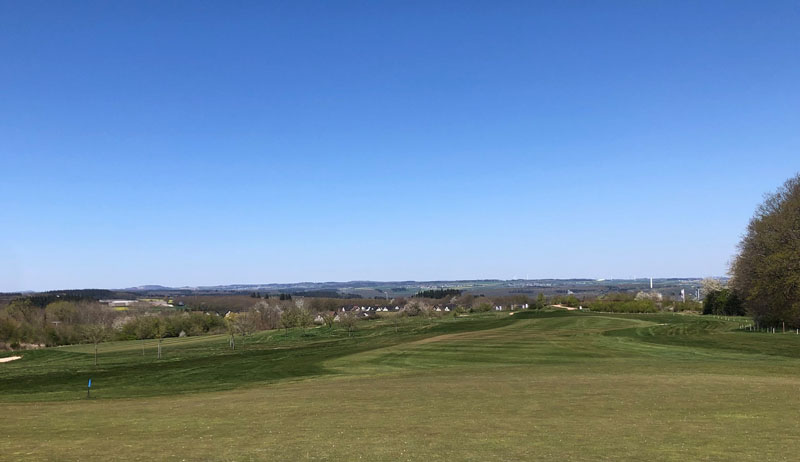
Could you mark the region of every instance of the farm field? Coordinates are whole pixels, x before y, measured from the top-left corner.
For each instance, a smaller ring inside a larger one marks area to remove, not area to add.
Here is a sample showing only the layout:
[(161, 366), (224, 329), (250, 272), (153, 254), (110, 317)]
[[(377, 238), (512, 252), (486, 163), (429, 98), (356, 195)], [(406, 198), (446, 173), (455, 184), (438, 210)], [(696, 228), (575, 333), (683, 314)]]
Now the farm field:
[[(800, 335), (755, 333), (738, 330), (745, 320), (669, 314), (631, 315), (554, 311), (528, 312), (453, 317), (362, 322), (351, 337), (345, 330), (324, 328), (262, 332), (237, 341), (237, 350), (230, 351), (225, 335), (164, 340), (162, 360), (155, 360), (155, 341), (140, 341), (100, 344), (99, 366), (93, 366), (94, 346), (84, 345), (25, 352), (20, 360), (0, 364), (0, 460), (635, 460), (796, 460), (800, 442), (800, 428), (793, 424), (800, 408)], [(86, 381), (93, 378), (92, 399), (86, 399)]]

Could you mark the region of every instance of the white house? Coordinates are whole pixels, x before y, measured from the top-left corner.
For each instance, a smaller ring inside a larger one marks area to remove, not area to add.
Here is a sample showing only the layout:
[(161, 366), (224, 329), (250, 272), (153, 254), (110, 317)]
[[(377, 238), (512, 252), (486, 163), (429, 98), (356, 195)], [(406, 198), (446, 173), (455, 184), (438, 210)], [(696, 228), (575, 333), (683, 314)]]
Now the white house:
[(138, 301), (134, 300), (99, 300), (100, 303), (105, 303), (110, 307), (128, 307), (133, 305)]

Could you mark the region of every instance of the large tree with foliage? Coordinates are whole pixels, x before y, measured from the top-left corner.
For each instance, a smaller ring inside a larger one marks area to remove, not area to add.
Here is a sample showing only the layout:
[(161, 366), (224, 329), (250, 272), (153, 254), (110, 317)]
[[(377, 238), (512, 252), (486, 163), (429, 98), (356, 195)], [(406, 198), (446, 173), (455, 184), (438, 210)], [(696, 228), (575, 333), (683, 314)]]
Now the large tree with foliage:
[(732, 285), (739, 294), (746, 308), (756, 321), (766, 325), (776, 325), (783, 322), (793, 327), (800, 327), (800, 174), (789, 180), (773, 194), (769, 195), (757, 209), (748, 226), (747, 231), (739, 245), (739, 253), (732, 266)]

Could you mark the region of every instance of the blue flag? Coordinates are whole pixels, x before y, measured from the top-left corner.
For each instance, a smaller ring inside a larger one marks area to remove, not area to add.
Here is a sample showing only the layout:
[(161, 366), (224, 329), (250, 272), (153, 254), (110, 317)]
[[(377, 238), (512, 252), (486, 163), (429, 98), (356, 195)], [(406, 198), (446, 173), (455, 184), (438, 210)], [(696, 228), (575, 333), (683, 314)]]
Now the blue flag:
[(90, 378), (88, 382), (88, 386), (90, 389), (91, 385), (92, 380)]

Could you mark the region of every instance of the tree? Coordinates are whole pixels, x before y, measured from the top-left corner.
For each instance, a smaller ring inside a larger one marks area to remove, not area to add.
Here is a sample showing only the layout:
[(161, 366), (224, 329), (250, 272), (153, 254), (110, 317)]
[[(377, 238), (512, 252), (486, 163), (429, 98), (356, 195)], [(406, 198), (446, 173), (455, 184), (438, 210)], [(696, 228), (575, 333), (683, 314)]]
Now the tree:
[(13, 346), (19, 343), (19, 322), (8, 316), (5, 312), (0, 312), (0, 348), (3, 342), (7, 342)]
[(255, 330), (267, 330), (279, 327), (281, 312), (279, 308), (273, 303), (266, 301), (259, 301), (250, 309), (250, 313), (253, 319)]
[(226, 315), (225, 320), (226, 327), (229, 337), (229, 345), (233, 351), (235, 349), (235, 336), (236, 328), (235, 323), (237, 314), (231, 312)]
[(340, 323), (347, 331), (350, 337), (355, 329), (357, 321), (358, 323), (358, 318), (356, 314), (352, 312), (343, 312), (340, 316)]
[(738, 294), (747, 310), (757, 322), (773, 326), (784, 322), (793, 327), (800, 327), (800, 174), (785, 182), (774, 194), (768, 195), (762, 204), (756, 210), (739, 245), (739, 253), (731, 267), (731, 285)]
[(433, 310), (432, 306), (419, 299), (414, 299), (406, 304), (403, 313), (406, 316), (429, 316)]
[(7, 316), (15, 321), (17, 327), (14, 331), (16, 337), (12, 343), (19, 342), (40, 342), (43, 338), (43, 334), (45, 323), (45, 310), (34, 304), (29, 298), (13, 299), (4, 309)]
[(256, 330), (255, 313), (251, 311), (251, 312), (238, 313), (232, 316), (232, 323), (235, 331), (242, 335), (243, 346), (246, 336)]
[(716, 291), (720, 291), (724, 288), (723, 283), (718, 279), (710, 277), (705, 277), (701, 282), (701, 289), (703, 294), (706, 295)]
[(162, 355), (162, 339), (166, 336), (167, 330), (167, 323), (164, 319), (160, 318), (155, 318), (156, 321), (154, 322), (155, 334), (158, 340), (157, 349), (157, 359), (161, 359)]
[(152, 335), (153, 330), (150, 321), (145, 317), (140, 317), (135, 320), (136, 324), (134, 330), (136, 336), (141, 342), (142, 352), (142, 356), (146, 355), (145, 354), (145, 344), (144, 340)]
[(284, 328), (286, 333), (288, 334), (288, 329), (300, 326), (300, 308), (293, 304), (288, 305), (281, 314), (280, 325)]
[(533, 304), (533, 308), (538, 310), (540, 309), (544, 309), (546, 306), (546, 299), (543, 293), (539, 292), (537, 296), (536, 300)]
[(467, 293), (461, 295), (455, 299), (455, 305), (462, 307), (466, 310), (469, 310), (473, 305), (475, 299), (474, 295)]
[(309, 310), (303, 308), (299, 308), (297, 319), (297, 325), (303, 328), (304, 330), (313, 324), (314, 317)]
[(50, 322), (59, 322), (71, 324), (77, 320), (77, 310), (75, 304), (71, 302), (59, 300), (48, 304), (45, 309), (45, 314)]
[(91, 305), (84, 307), (82, 315), (85, 317), (86, 324), (83, 328), (83, 335), (85, 339), (94, 344), (94, 364), (98, 365), (98, 345), (110, 336), (111, 321), (113, 314), (107, 307), (99, 305)]
[(255, 326), (254, 317), (251, 312), (244, 312), (242, 313), (238, 313), (234, 319), (234, 323), (236, 331), (237, 332), (244, 337), (254, 332), (255, 330)]
[(322, 314), (322, 318), (324, 323), (328, 328), (332, 328), (335, 321), (336, 316), (336, 312), (330, 312), (330, 311)]
[(406, 304), (403, 313), (406, 316), (417, 316), (422, 313), (422, 309), (421, 305), (419, 301), (414, 300)]
[(108, 339), (108, 330), (105, 325), (99, 323), (95, 324), (91, 324), (84, 326), (84, 336), (89, 342), (94, 344), (94, 365), (98, 366), (98, 344)]

